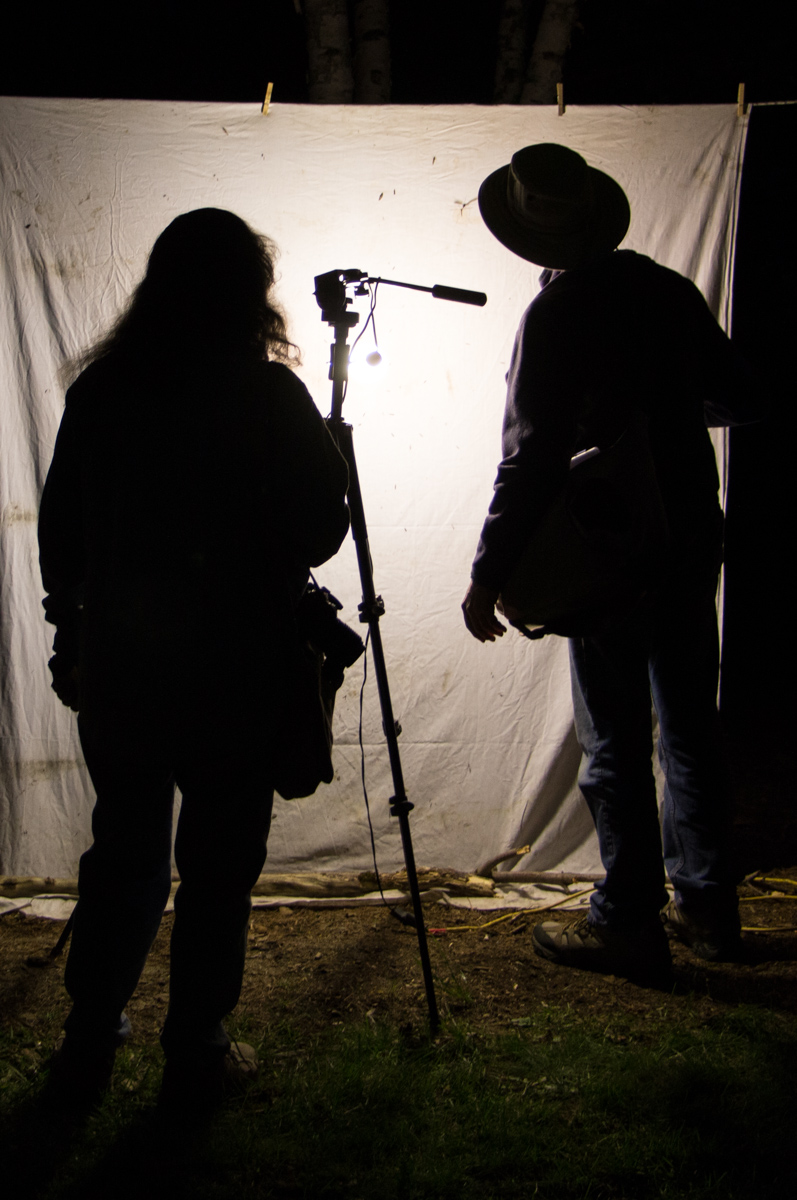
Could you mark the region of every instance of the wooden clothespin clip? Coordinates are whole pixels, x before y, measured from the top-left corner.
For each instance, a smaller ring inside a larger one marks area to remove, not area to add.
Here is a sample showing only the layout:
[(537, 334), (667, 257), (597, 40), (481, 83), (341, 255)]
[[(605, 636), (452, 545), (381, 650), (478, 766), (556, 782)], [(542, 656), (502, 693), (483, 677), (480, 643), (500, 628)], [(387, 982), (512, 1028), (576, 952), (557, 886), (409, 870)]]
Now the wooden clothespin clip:
[(560, 82), (556, 84), (556, 89), (558, 108), (558, 115), (561, 116), (565, 114), (565, 110), (563, 84)]
[(273, 83), (269, 81), (267, 88), (264, 101), (261, 110), (261, 115), (267, 115), (271, 99), (273, 87)]
[(738, 86), (737, 101), (737, 116), (741, 117), (745, 115), (746, 111), (745, 98), (745, 84), (741, 82)]

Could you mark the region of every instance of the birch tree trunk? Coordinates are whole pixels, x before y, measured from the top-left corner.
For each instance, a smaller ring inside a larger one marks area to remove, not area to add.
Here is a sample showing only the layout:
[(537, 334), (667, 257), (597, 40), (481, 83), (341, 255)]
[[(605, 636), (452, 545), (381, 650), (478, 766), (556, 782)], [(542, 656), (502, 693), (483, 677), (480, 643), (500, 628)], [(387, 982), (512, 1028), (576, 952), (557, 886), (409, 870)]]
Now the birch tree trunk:
[(308, 58), (308, 96), (311, 103), (343, 104), (352, 102), (354, 89), (351, 56), (351, 44), (347, 0), (303, 0)]
[(516, 104), (520, 102), (526, 64), (527, 24), (528, 25), (527, 0), (504, 0), (499, 22), (496, 67), (494, 82), (493, 102), (499, 104)]
[(389, 103), (391, 96), (391, 67), (389, 29), (388, 0), (355, 0), (354, 13), (354, 101), (361, 104), (376, 104)]
[(524, 104), (554, 104), (556, 100), (556, 83), (561, 82), (564, 58), (570, 42), (572, 31), (578, 15), (578, 0), (547, 0), (541, 17), (529, 63), (525, 82), (521, 93), (520, 102)]

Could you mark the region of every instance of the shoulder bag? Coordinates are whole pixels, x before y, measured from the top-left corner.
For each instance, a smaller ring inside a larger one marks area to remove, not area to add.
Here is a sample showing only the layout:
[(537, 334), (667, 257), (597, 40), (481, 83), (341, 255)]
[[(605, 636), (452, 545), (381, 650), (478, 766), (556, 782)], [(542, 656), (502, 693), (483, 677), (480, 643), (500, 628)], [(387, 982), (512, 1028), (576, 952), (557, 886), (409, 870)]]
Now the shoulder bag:
[(649, 443), (646, 413), (637, 413), (611, 447), (589, 449), (572, 457), (568, 481), (540, 522), (498, 600), (511, 624), (533, 639), (552, 633), (570, 637), (596, 634), (612, 620), (633, 610), (656, 584), (665, 568), (669, 541), (667, 522)]

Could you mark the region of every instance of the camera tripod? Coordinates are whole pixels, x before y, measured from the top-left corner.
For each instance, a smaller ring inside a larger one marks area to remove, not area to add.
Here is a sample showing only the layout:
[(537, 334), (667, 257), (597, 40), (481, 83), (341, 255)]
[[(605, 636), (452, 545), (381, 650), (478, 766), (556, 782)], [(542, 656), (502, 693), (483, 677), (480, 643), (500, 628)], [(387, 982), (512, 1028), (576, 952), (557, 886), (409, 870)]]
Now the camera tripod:
[(398, 819), (411, 898), (429, 1014), (430, 1029), (433, 1034), (440, 1026), (408, 815), (414, 806), (407, 798), (398, 745), (399, 725), (394, 719), (379, 622), (385, 610), (382, 598), (376, 594), (366, 522), (355, 457), (352, 426), (342, 420), (342, 407), (346, 389), (350, 348), (347, 342), (348, 332), (359, 322), (359, 314), (348, 310), (351, 301), (346, 295), (346, 284), (359, 284), (359, 294), (364, 294), (364, 283), (383, 283), (429, 292), (435, 297), (479, 305), (486, 303), (486, 295), (437, 285), (433, 289), (389, 280), (366, 278), (365, 274), (356, 270), (329, 272), (315, 278), (315, 295), (322, 312), (322, 320), (333, 327), (335, 339), (332, 345), (329, 377), (332, 382), (332, 406), (327, 425), (349, 467), (348, 503), (362, 589), (362, 601), (359, 606), (360, 620), (368, 625), (384, 731), (388, 750), (394, 791), (389, 812)]

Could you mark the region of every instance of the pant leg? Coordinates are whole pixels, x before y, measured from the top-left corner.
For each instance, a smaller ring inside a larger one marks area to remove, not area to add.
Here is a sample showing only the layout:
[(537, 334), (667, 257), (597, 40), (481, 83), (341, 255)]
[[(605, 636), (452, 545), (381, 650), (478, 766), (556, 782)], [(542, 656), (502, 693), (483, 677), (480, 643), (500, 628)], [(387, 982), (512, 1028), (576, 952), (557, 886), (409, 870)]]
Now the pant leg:
[(667, 607), (660, 605), (651, 643), (650, 670), (651, 689), (660, 725), (659, 756), (666, 780), (662, 819), (665, 864), (678, 903), (699, 916), (723, 918), (736, 911), (736, 892), (731, 860), (732, 795), (716, 703), (719, 671), (719, 644), (713, 578), (701, 587), (671, 596)]
[(645, 612), (626, 620), (608, 635), (570, 640), (571, 675), (576, 731), (585, 758), (578, 781), (595, 823), (606, 878), (597, 886), (591, 901), (591, 920), (618, 930), (635, 930), (655, 919), (666, 900), (660, 829), (652, 761), (652, 712), (648, 668), (650, 614)]
[(175, 899), (175, 916), (171, 943), (170, 1004), (161, 1039), (166, 1057), (173, 1060), (207, 1058), (226, 1051), (230, 1043), (222, 1022), (239, 1000), (244, 968), (248, 925), (251, 908), (250, 893), (264, 866), (274, 791), (257, 767), (242, 768), (237, 756), (214, 761), (209, 747), (201, 762), (196, 761), (177, 778), (184, 794), (175, 843), (176, 861), (181, 880)]
[(81, 744), (97, 796), (92, 818), (93, 844), (80, 859), (79, 893), (64, 981), (74, 1004), (64, 1026), (70, 1040), (100, 1052), (117, 1047), (130, 1031), (124, 1008), (135, 988), (157, 932), (170, 890), (171, 837), (174, 778), (165, 755), (159, 749), (156, 731), (127, 712), (117, 722), (110, 710), (101, 717), (88, 713), (79, 717)]

